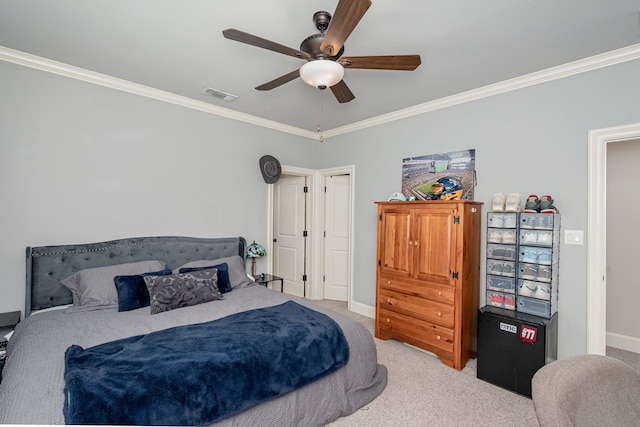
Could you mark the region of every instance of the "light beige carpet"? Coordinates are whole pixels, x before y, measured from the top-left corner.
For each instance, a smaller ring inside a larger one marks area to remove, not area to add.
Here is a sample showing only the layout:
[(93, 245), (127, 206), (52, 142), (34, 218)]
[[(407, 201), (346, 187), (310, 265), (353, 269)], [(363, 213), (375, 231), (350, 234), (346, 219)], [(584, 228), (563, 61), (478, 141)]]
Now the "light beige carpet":
[(626, 363), (636, 370), (636, 371), (640, 371), (640, 354), (638, 353), (625, 350), (609, 346), (606, 346), (606, 355), (612, 357), (616, 358)]
[[(438, 426), (538, 426), (532, 402), (530, 399), (480, 380), (476, 378), (476, 359), (470, 360), (461, 372), (448, 367), (436, 357), (407, 346), (396, 340), (385, 341), (374, 338), (378, 353), (378, 362), (386, 366), (388, 370), (388, 385), (379, 397), (350, 416), (341, 418), (330, 424), (333, 427), (356, 426), (376, 427), (401, 426), (411, 427)], [(372, 319), (348, 311), (346, 303), (327, 300), (313, 302), (350, 316), (367, 327), (373, 333), (374, 323)]]

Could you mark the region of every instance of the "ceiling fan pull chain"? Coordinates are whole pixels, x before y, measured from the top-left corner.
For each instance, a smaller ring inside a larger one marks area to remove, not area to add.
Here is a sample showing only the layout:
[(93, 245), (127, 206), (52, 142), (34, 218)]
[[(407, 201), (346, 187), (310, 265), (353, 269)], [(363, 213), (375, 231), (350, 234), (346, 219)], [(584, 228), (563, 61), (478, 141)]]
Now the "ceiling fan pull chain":
[(319, 136), (319, 141), (322, 143), (324, 140), (321, 128), (322, 125), (323, 127), (324, 115), (324, 92), (319, 90), (320, 94), (320, 121), (317, 126), (317, 131), (320, 135)]
[(318, 129), (317, 127), (318, 132), (320, 135), (320, 142), (324, 142), (324, 135), (322, 135), (322, 127), (324, 127), (324, 91), (319, 91), (320, 93), (320, 123), (318, 123)]

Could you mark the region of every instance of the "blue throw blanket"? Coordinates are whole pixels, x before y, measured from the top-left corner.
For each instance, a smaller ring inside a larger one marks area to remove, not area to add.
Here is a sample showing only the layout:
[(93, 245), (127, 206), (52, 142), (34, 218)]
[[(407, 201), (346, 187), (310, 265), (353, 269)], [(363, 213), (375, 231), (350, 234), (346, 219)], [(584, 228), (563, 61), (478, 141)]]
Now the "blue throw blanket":
[(280, 305), (238, 313), (211, 322), (177, 327), (111, 342), (85, 349), (75, 345), (68, 348), (65, 355), (65, 399), (64, 416), (67, 424), (194, 425), (210, 424), (268, 400), (283, 395), (337, 370), (348, 362), (349, 347), (340, 327), (327, 316), (290, 301)]

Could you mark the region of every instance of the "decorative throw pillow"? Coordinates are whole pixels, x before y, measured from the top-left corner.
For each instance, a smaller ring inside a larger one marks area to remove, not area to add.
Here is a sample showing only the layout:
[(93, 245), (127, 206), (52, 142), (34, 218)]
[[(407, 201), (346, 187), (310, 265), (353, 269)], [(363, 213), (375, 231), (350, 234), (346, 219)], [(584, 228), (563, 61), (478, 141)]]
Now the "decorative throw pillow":
[(225, 263), (228, 265), (229, 278), (232, 289), (240, 288), (248, 286), (254, 282), (247, 276), (245, 268), (245, 261), (238, 255), (235, 256), (227, 257), (214, 260), (205, 260), (193, 261), (179, 267), (178, 271), (183, 268), (187, 268), (202, 267)]
[(163, 276), (172, 274), (171, 269), (167, 269), (159, 271), (141, 274), (142, 275), (122, 275), (113, 277), (118, 296), (118, 312), (127, 311), (149, 306), (150, 304), (150, 297), (144, 280), (144, 276)]
[(218, 271), (218, 287), (221, 293), (223, 294), (231, 291), (232, 289), (229, 277), (228, 266), (227, 262), (220, 264), (208, 266), (198, 267), (184, 268), (180, 268), (178, 272), (181, 273), (185, 273), (194, 271), (198, 271), (211, 268), (216, 268)]
[(116, 289), (114, 285), (114, 277), (118, 275), (130, 275), (139, 274), (157, 271), (165, 269), (165, 265), (164, 261), (152, 260), (132, 263), (127, 263), (81, 270), (62, 280), (61, 283), (72, 292), (73, 300), (73, 306), (66, 310), (71, 311), (85, 311), (106, 308), (117, 308), (118, 304), (118, 297)]
[(150, 298), (150, 306), (151, 314), (155, 314), (183, 307), (191, 306), (215, 300), (220, 300), (224, 299), (217, 286), (217, 269), (206, 269), (204, 270), (165, 276), (144, 276), (143, 278), (146, 284)]

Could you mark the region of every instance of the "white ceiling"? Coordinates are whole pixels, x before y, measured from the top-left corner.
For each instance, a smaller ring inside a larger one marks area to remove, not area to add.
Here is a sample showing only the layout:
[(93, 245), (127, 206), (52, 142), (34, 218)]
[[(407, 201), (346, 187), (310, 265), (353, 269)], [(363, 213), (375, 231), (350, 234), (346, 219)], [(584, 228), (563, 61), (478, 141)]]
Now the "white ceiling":
[[(334, 11), (337, 0), (23, 0), (0, 0), (0, 46), (6, 47), (173, 93), (229, 109), (308, 130), (314, 130), (321, 119), (324, 129), (331, 129), (627, 46), (640, 43), (639, 24), (640, 0), (372, 0), (373, 4), (345, 43), (345, 56), (419, 54), (423, 64), (414, 71), (346, 70), (344, 79), (357, 98), (349, 103), (339, 105), (330, 91), (319, 91), (297, 79), (269, 92), (257, 92), (254, 87), (294, 70), (303, 64), (302, 60), (226, 39), (221, 34), (225, 28), (235, 28), (296, 49), (304, 38), (317, 32), (311, 17), (318, 10)], [(237, 95), (238, 99), (231, 103), (200, 94), (206, 86)]]

